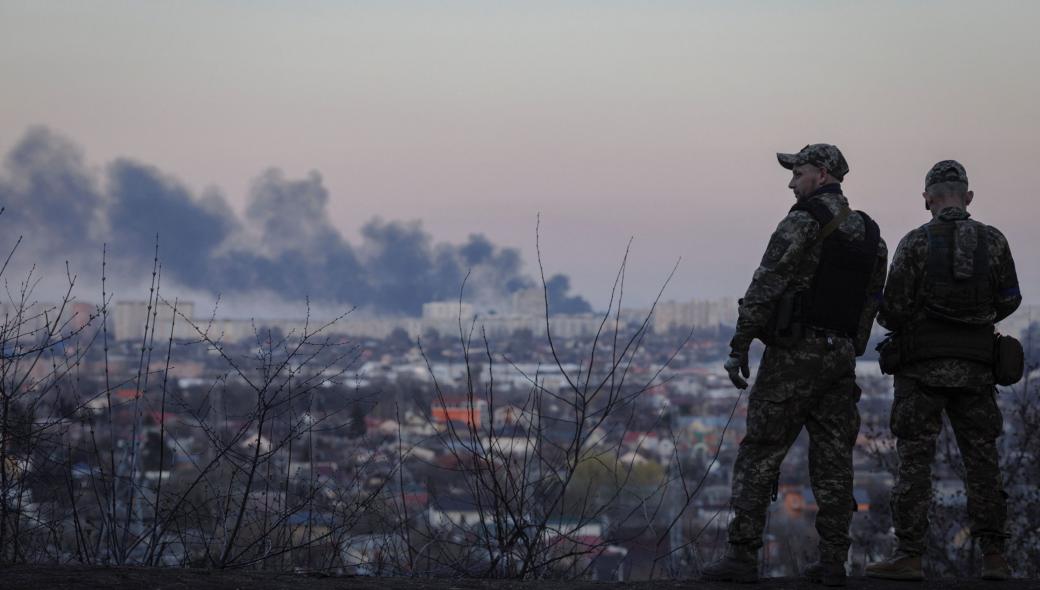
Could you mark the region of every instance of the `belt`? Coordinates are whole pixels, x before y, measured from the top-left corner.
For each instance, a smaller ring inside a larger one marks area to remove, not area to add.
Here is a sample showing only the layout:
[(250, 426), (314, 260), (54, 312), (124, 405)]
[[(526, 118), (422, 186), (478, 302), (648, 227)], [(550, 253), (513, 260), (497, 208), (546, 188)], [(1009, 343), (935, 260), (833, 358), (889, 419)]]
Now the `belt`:
[(806, 325), (804, 328), (804, 334), (825, 338), (840, 338), (853, 339), (845, 333), (835, 330)]

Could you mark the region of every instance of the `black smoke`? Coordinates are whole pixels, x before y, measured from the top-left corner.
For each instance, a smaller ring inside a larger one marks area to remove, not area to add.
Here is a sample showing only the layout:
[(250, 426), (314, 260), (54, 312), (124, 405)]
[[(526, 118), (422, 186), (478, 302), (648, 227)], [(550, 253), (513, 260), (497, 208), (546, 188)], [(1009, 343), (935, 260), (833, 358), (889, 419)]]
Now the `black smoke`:
[[(361, 243), (352, 246), (328, 219), (330, 195), (317, 171), (301, 179), (288, 178), (278, 169), (265, 170), (252, 183), (243, 216), (236, 215), (222, 194), (212, 189), (197, 195), (179, 180), (155, 167), (122, 158), (97, 171), (86, 166), (82, 151), (68, 140), (42, 127), (34, 127), (7, 153), (0, 179), (0, 203), (6, 210), (0, 220), (0, 232), (25, 236), (24, 248), (43, 263), (95, 261), (106, 243), (110, 263), (117, 269), (149, 268), (158, 236), (164, 278), (189, 288), (227, 295), (273, 295), (290, 303), (307, 297), (316, 302), (354, 305), (382, 313), (419, 314), (423, 302), (457, 299), (464, 279), (467, 298), (501, 308), (515, 291), (538, 286), (523, 270), (519, 251), (496, 246), (482, 234), (473, 234), (462, 244), (436, 243), (420, 223), (372, 219), (363, 226)], [(591, 310), (584, 298), (569, 295), (569, 278), (556, 274), (547, 281), (553, 313), (577, 313)]]
[(589, 311), (590, 307), (586, 300), (579, 296), (571, 296), (568, 294), (570, 290), (570, 279), (565, 275), (558, 274), (547, 279), (546, 284), (551, 313), (564, 313), (565, 314), (582, 313)]
[(16, 233), (26, 237), (22, 247), (30, 251), (32, 257), (46, 260), (79, 255), (83, 249), (99, 247), (106, 232), (105, 198), (86, 165), (81, 150), (67, 140), (41, 127), (30, 128), (6, 156), (0, 181), (0, 206), (4, 206), (2, 233), (6, 236)]
[(186, 187), (152, 167), (122, 159), (109, 166), (107, 171), (108, 201), (106, 211), (110, 231), (108, 239), (113, 253), (119, 258), (129, 258), (138, 264), (153, 259), (157, 236), (159, 237), (163, 263), (185, 287), (205, 288), (210, 281), (210, 263), (216, 250), (230, 235), (236, 224), (231, 210), (221, 196), (214, 194), (197, 200)]

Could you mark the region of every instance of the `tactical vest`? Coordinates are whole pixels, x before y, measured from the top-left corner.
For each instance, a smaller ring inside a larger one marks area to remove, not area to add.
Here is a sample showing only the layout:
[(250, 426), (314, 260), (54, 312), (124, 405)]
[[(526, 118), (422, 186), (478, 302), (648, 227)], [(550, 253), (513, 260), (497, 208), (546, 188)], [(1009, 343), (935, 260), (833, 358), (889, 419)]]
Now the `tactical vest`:
[(870, 281), (877, 261), (877, 253), (880, 241), (879, 227), (866, 213), (855, 211), (863, 220), (865, 231), (864, 240), (858, 240), (837, 229), (847, 212), (837, 218), (824, 203), (816, 198), (796, 204), (791, 210), (807, 211), (821, 226), (818, 240), (823, 240), (819, 264), (813, 277), (810, 289), (801, 295), (798, 315), (803, 325), (836, 332), (855, 339), (859, 328), (860, 319), (867, 300)]
[(977, 244), (973, 254), (973, 271), (970, 277), (958, 278), (954, 276), (956, 222), (941, 222), (924, 225), (928, 240), (928, 253), (920, 295), (925, 313), (932, 318), (963, 324), (979, 325), (992, 324), (992, 319), (982, 319), (995, 317), (993, 288), (990, 283), (988, 236), (984, 226), (976, 226)]
[(956, 222), (939, 222), (923, 226), (927, 234), (928, 250), (919, 298), (924, 317), (916, 322), (903, 338), (904, 357), (910, 361), (944, 358), (954, 358), (990, 364), (994, 361), (994, 332), (992, 320), (995, 316), (993, 291), (989, 278), (989, 261), (988, 236), (983, 226), (976, 226), (977, 244), (972, 256), (972, 274), (968, 277), (956, 277), (954, 271)]

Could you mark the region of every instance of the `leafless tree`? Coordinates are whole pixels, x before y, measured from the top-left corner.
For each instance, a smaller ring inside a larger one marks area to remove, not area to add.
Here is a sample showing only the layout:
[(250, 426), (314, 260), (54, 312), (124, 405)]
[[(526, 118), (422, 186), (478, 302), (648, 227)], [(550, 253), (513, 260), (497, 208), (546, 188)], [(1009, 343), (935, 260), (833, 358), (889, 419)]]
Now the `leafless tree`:
[[(0, 562), (188, 566), (401, 575), (457, 575), (518, 578), (613, 576), (603, 564), (647, 577), (685, 576), (695, 567), (695, 546), (709, 526), (689, 514), (722, 450), (722, 442), (697, 463), (680, 454), (673, 409), (647, 403), (667, 382), (669, 365), (691, 336), (679, 337), (670, 358), (656, 365), (647, 363), (644, 349), (660, 292), (645, 316), (633, 322), (623, 316), (627, 247), (595, 334), (579, 349), (557, 337), (539, 244), (546, 355), (533, 371), (495, 349), (479, 321), (463, 322), (460, 308), (457, 341), (465, 373), (461, 386), (440, 382), (419, 341), (432, 381), (431, 398), (411, 400), (428, 427), (403, 431), (412, 409), (382, 395), (381, 406), (392, 404), (398, 427), (393, 445), (366, 440), (357, 401), (327, 406), (326, 387), (348, 387), (349, 371), (362, 351), (337, 328), (347, 313), (324, 323), (307, 319), (302, 329), (286, 334), (256, 327), (250, 348), (224, 341), (214, 310), (207, 321), (188, 316), (179, 300), (165, 297), (158, 237), (149, 282), (144, 326), (132, 348), (112, 337), (113, 296), (107, 274), (107, 251), (101, 252), (101, 303), (88, 307), (75, 300), (76, 277), (67, 271), (67, 289), (60, 303), (49, 306), (34, 301), (35, 270), (14, 289), (8, 287), (0, 342)], [(221, 370), (190, 386), (179, 385), (177, 366), (194, 354), (217, 361)], [(442, 484), (429, 492), (429, 506), (413, 505), (413, 489), (432, 473)], [(346, 460), (336, 474), (323, 473), (318, 457), (330, 447)], [(506, 372), (522, 375), (523, 390), (504, 390), (495, 380)], [(645, 548), (645, 560), (625, 559), (625, 543)], [(453, 396), (462, 396), (463, 416), (451, 415)], [(429, 446), (441, 453), (431, 460)]]
[[(253, 354), (243, 358), (227, 348), (210, 323), (198, 324), (161, 295), (161, 266), (157, 242), (147, 303), (146, 322), (130, 368), (114, 369), (109, 329), (112, 295), (107, 291), (106, 256), (102, 255), (102, 303), (84, 316), (81, 304), (73, 314), (76, 277), (67, 272), (67, 289), (58, 305), (41, 305), (32, 298), (38, 280), (35, 269), (13, 290), (5, 276), (17, 243), (0, 271), (7, 291), (0, 340), (0, 563), (77, 562), (91, 564), (193, 565), (197, 566), (332, 569), (343, 568), (342, 548), (358, 520), (381, 499), (382, 487), (364, 486), (369, 464), (354, 461), (335, 481), (317, 472), (313, 448), (349, 424), (341, 409), (323, 408), (321, 391), (330, 384), (343, 382), (358, 353), (357, 346), (331, 333), (344, 316), (312, 325), (309, 318), (301, 332), (279, 335), (257, 328)], [(225, 368), (199, 397), (171, 387), (171, 371), (179, 355), (192, 348), (210, 351), (223, 361)], [(251, 392), (252, 406), (242, 411), (228, 411), (224, 393)], [(198, 337), (185, 341), (174, 339), (176, 322), (186, 322)], [(159, 326), (160, 308), (173, 312), (169, 325)], [(104, 366), (99, 380), (84, 367)]]
[[(441, 384), (423, 351), (436, 392), (426, 419), (434, 433), (426, 441), (408, 441), (410, 445), (431, 444), (446, 450), (451, 461), (435, 468), (450, 473), (450, 488), (431, 500), (431, 509), (420, 517), (400, 511), (399, 546), (411, 572), (420, 563), (427, 573), (509, 578), (580, 577), (589, 575), (596, 563), (613, 545), (639, 537), (651, 538), (652, 551), (645, 576), (688, 574), (680, 560), (699, 534), (683, 531), (684, 516), (718, 456), (718, 449), (702, 473), (687, 473), (680, 463), (667, 409), (655, 410), (654, 431), (664, 431), (672, 449), (655, 462), (642, 455), (653, 442), (657, 453), (663, 445), (632, 425), (645, 409), (638, 404), (651, 389), (662, 386), (662, 374), (690, 337), (680, 339), (668, 361), (644, 374), (635, 370), (656, 306), (675, 269), (666, 278), (648, 313), (632, 325), (621, 318), (628, 251), (627, 247), (612, 288), (609, 303), (579, 363), (565, 362), (553, 329), (550, 299), (539, 245), (538, 258), (544, 297), (544, 334), (550, 357), (531, 374), (508, 357), (495, 351), (478, 319), (463, 323), (460, 292), (458, 342), (466, 372), (463, 385), (453, 392)], [(504, 395), (494, 379), (504, 371), (520, 372), (528, 385), (526, 393)], [(509, 420), (495, 420), (500, 410), (510, 412)], [(451, 393), (461, 397), (452, 410)]]

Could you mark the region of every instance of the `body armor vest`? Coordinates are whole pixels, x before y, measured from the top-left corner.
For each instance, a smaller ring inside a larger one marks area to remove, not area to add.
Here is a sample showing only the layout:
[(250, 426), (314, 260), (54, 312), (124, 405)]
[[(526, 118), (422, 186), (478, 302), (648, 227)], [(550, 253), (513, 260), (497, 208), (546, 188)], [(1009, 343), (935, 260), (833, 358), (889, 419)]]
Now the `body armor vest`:
[(958, 277), (956, 271), (956, 222), (941, 222), (924, 225), (928, 240), (927, 258), (919, 298), (924, 315), (907, 333), (904, 343), (907, 358), (913, 361), (941, 358), (955, 358), (991, 364), (994, 358), (994, 320), (993, 292), (989, 279), (989, 258), (987, 234), (982, 226), (976, 227), (977, 242), (971, 257), (971, 273), (967, 276), (963, 269)]
[(983, 225), (975, 225), (976, 245), (970, 256), (971, 267), (969, 274), (966, 259), (957, 260), (957, 222), (946, 221), (922, 226), (927, 234), (928, 246), (925, 270), (917, 301), (923, 314), (904, 330), (890, 336), (878, 347), (883, 373), (894, 374), (904, 366), (920, 361), (939, 359), (958, 359), (991, 365), (997, 385), (1010, 385), (1021, 379), (1024, 369), (1024, 357), (1021, 345), (1015, 338), (994, 333), (994, 289), (990, 282), (988, 233)]
[(993, 290), (990, 284), (988, 238), (985, 228), (981, 225), (976, 228), (977, 244), (972, 256), (972, 271), (970, 276), (955, 276), (955, 236), (957, 231), (956, 222), (942, 222), (924, 225), (928, 239), (928, 253), (921, 292), (924, 311), (929, 317), (950, 322), (973, 325), (991, 325), (995, 316)]
[(808, 212), (821, 226), (820, 238), (823, 242), (820, 260), (809, 290), (802, 294), (798, 314), (802, 323), (806, 326), (833, 331), (854, 339), (859, 328), (859, 322), (867, 300), (869, 284), (875, 268), (880, 238), (879, 226), (866, 214), (860, 211), (854, 212), (862, 218), (865, 229), (864, 240), (856, 240), (841, 231), (836, 231), (835, 216), (824, 203), (814, 198), (806, 202), (797, 204), (791, 209)]

